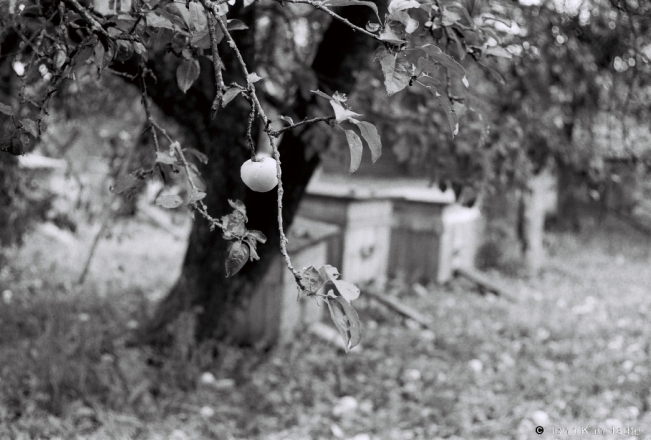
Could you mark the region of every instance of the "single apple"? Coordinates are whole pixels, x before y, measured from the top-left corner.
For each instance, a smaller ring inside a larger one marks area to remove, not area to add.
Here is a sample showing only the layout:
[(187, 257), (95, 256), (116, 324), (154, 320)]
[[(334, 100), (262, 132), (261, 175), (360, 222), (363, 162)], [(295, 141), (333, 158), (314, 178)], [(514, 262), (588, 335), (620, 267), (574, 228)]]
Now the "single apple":
[(276, 171), (276, 160), (271, 157), (265, 157), (256, 161), (249, 159), (241, 166), (241, 177), (244, 183), (252, 190), (258, 192), (267, 192), (274, 188), (278, 183)]

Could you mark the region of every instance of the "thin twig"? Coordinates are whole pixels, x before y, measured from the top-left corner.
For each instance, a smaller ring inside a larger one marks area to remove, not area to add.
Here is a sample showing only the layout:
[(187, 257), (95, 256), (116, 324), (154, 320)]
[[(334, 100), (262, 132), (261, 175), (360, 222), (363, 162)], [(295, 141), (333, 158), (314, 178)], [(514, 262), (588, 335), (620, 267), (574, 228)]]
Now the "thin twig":
[(76, 0), (62, 0), (69, 7), (76, 12), (91, 26), (92, 30), (105, 36), (111, 38), (107, 31), (103, 28), (102, 24), (94, 17)]
[(155, 151), (158, 152), (160, 151), (160, 147), (158, 137), (156, 132), (154, 128), (154, 122), (152, 118), (150, 106), (148, 99), (147, 87), (145, 79), (144, 70), (141, 70), (140, 75), (143, 89), (142, 96), (142, 100), (145, 111), (146, 117), (153, 136)]
[(207, 17), (211, 44), (212, 56), (216, 89), (216, 93), (214, 101), (212, 105), (213, 117), (215, 116), (217, 109), (221, 106), (223, 98), (223, 94), (225, 87), (221, 70), (222, 64), (221, 60), (219, 56), (216, 29), (213, 17), (208, 12)]
[(271, 130), (267, 133), (273, 137), (277, 137), (283, 133), (303, 125), (308, 124), (319, 122), (328, 122), (336, 119), (336, 116), (329, 116), (325, 117), (317, 117), (310, 119), (304, 119), (303, 121), (289, 125), (278, 130)]
[(287, 250), (287, 246), (288, 240), (284, 232), (282, 210), (283, 206), (282, 201), (284, 191), (282, 183), (282, 171), (279, 151), (277, 146), (274, 141), (274, 137), (269, 132), (269, 126), (270, 122), (256, 94), (255, 87), (249, 78), (249, 74), (248, 69), (238, 48), (226, 25), (219, 15), (215, 5), (206, 0), (200, 0), (205, 8), (210, 11), (221, 29), (226, 39), (229, 46), (233, 51), (244, 75), (247, 83), (247, 92), (261, 119), (268, 135), (273, 152), (274, 159), (276, 160), (276, 170), (278, 182), (277, 188), (277, 215), (280, 238), (280, 244), (281, 252), (284, 257), (287, 267), (292, 273), (299, 288), (303, 290), (303, 286), (300, 273), (294, 268)]
[(323, 5), (322, 2), (311, 0), (276, 0), (281, 3), (281, 4), (285, 2), (289, 3), (300, 4), (307, 4), (313, 6), (313, 7), (326, 13), (335, 19), (342, 22), (354, 30), (362, 33), (372, 38), (385, 43), (385, 41), (381, 40), (378, 35), (372, 33), (360, 27), (355, 25), (345, 18), (337, 14)]
[(247, 138), (247, 142), (251, 151), (251, 157), (255, 162), (256, 156), (256, 149), (253, 141), (252, 134), (252, 128), (256, 113), (256, 108), (252, 102), (248, 120), (246, 136)]

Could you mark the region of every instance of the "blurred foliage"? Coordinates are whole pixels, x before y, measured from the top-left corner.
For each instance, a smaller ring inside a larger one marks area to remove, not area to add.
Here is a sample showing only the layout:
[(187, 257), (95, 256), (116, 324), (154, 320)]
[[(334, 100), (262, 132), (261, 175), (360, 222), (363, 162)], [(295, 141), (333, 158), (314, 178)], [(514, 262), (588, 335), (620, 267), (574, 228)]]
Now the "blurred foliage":
[[(52, 203), (53, 194), (46, 188), (40, 187), (32, 177), (29, 172), (19, 169), (17, 158), (4, 154), (0, 154), (0, 247), (7, 246), (21, 242), (23, 235), (36, 223), (45, 219)], [(3, 261), (0, 251), (0, 263)]]

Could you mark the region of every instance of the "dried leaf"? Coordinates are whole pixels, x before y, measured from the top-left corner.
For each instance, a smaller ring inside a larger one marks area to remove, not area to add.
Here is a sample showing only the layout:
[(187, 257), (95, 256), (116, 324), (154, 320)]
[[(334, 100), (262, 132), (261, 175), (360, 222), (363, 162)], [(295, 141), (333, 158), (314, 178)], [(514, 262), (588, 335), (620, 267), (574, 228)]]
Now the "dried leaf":
[(301, 278), (302, 283), (305, 288), (304, 290), (307, 295), (311, 295), (316, 293), (324, 284), (326, 280), (322, 276), (320, 272), (315, 268), (313, 266), (309, 266), (302, 271)]

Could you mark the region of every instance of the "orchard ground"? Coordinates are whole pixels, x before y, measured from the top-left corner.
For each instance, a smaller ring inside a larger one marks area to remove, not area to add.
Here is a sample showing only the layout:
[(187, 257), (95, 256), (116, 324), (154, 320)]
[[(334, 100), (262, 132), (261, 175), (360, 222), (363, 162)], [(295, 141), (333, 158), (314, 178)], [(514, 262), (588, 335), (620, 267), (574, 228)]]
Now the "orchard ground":
[[(41, 230), (29, 236), (23, 249), (9, 251), (10, 263), (0, 273), (0, 438), (167, 439), (424, 439), (515, 439), (554, 438), (554, 432), (579, 428), (574, 438), (596, 438), (581, 434), (581, 428), (601, 429), (599, 438), (651, 438), (651, 241), (613, 222), (586, 228), (580, 235), (548, 234), (549, 260), (539, 280), (515, 279), (492, 273), (515, 293), (514, 301), (478, 294), (471, 285), (459, 281), (425, 290), (394, 283), (387, 293), (432, 318), (433, 330), (425, 330), (361, 296), (355, 303), (363, 326), (363, 350), (346, 355), (308, 334), (297, 335), (295, 343), (265, 352), (257, 349), (218, 347), (223, 355), (216, 361), (210, 357), (214, 347), (178, 343), (168, 358), (160, 359), (146, 349), (128, 347), (129, 334), (152, 312), (152, 301), (161, 297), (177, 277), (186, 242), (141, 221), (121, 221), (112, 226), (112, 237), (101, 241), (85, 285), (75, 285), (88, 251), (93, 231), (82, 230), (77, 237), (55, 239)], [(618, 429), (637, 429), (638, 435), (620, 435)], [(548, 431), (541, 436), (535, 433), (537, 425)], [(187, 229), (187, 222), (180, 221), (178, 228)]]

